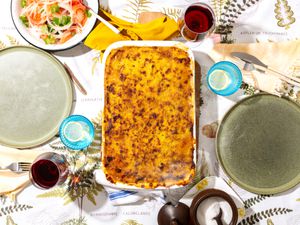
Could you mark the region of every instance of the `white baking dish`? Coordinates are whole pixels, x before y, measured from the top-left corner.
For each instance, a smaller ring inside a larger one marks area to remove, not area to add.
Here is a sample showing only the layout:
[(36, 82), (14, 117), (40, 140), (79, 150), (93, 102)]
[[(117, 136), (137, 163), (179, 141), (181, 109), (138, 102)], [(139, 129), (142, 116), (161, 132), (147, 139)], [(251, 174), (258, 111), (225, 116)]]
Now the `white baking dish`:
[[(136, 46), (159, 47), (176, 47), (182, 49), (187, 52), (190, 59), (190, 66), (193, 74), (192, 81), (192, 86), (193, 90), (192, 99), (194, 111), (193, 135), (195, 141), (194, 146), (193, 160), (196, 166), (196, 146), (197, 140), (196, 133), (196, 120), (195, 87), (195, 63), (194, 56), (191, 50), (187, 46), (182, 43), (175, 41), (120, 41), (122, 42), (117, 42), (109, 46), (105, 52), (103, 58), (102, 62), (103, 67), (102, 72), (103, 72), (102, 77), (104, 86), (105, 65), (106, 60), (112, 50), (126, 46)], [(107, 180), (103, 170), (101, 170), (101, 173), (97, 173), (97, 181), (101, 180), (101, 184), (111, 187), (116, 188), (127, 189), (132, 190), (143, 189), (145, 188), (141, 188), (124, 184), (125, 183), (118, 183), (114, 184)], [(177, 185), (174, 185), (170, 187), (157, 187), (153, 189), (157, 190), (181, 187)], [(103, 99), (101, 108), (104, 109), (105, 105), (104, 101), (105, 97), (104, 88), (103, 86), (102, 93)], [(102, 145), (102, 152), (105, 146), (105, 136), (102, 131), (103, 136)]]

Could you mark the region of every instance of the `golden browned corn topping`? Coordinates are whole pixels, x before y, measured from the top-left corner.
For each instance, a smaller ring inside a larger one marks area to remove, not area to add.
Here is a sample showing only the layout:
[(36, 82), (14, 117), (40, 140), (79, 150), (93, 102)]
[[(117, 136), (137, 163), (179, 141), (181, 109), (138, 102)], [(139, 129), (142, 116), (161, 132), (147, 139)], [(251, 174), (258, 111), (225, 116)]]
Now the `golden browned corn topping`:
[(105, 99), (103, 133), (103, 149), (102, 160), (104, 167), (104, 171), (108, 180), (114, 183), (121, 183), (146, 188), (154, 188), (160, 186), (185, 185), (191, 181), (195, 172), (193, 159), (194, 145), (193, 131), (194, 115), (193, 92), (193, 75), (190, 66), (191, 62), (187, 52), (177, 47), (146, 47), (128, 46), (112, 50), (107, 59), (105, 67)]

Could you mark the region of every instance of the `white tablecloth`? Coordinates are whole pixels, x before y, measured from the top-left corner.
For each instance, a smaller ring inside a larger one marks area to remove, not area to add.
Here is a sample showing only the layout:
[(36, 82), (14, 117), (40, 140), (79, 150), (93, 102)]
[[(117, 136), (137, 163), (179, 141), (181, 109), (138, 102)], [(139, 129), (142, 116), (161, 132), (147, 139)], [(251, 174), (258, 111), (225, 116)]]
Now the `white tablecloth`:
[[(94, 195), (87, 195), (82, 199), (70, 200), (67, 205), (63, 193), (49, 193), (30, 186), (19, 195), (15, 204), (8, 199), (1, 198), (0, 209), (0, 224), (38, 225), (77, 224), (145, 225), (152, 225), (157, 224), (157, 213), (162, 205), (161, 201), (154, 199), (129, 205), (116, 207), (111, 205), (104, 191), (96, 190)], [(212, 0), (208, 2), (214, 9), (219, 20), (223, 11), (228, 14), (235, 14), (239, 17), (232, 22), (233, 28), (231, 34), (227, 36), (226, 42), (267, 42), (300, 39), (300, 1), (296, 0), (238, 0), (230, 1), (234, 10), (230, 12), (224, 9), (225, 0)], [(239, 224), (300, 225), (300, 190), (299, 185), (284, 193), (272, 196), (263, 196), (250, 193), (231, 183), (232, 186), (245, 202), (246, 212), (238, 212), (246, 218)], [(88, 95), (84, 96), (76, 89), (75, 109), (74, 114), (81, 114), (93, 119), (97, 118), (102, 100), (101, 91), (101, 64), (99, 60), (99, 52), (89, 49), (82, 44), (71, 49), (53, 54), (63, 62), (66, 62), (76, 75), (82, 84), (88, 90)], [(156, 0), (120, 0), (118, 1), (105, 1), (100, 3), (105, 9), (109, 8), (113, 14), (133, 22), (136, 21), (136, 13), (143, 11), (159, 11), (167, 13), (172, 17), (177, 17), (181, 10), (193, 1), (173, 0), (160, 1)], [(218, 97), (208, 90), (204, 81), (200, 91), (203, 102), (201, 107), (200, 126), (200, 132), (204, 125), (211, 124), (221, 119), (228, 109), (238, 101), (241, 97), (242, 90), (237, 94), (229, 98)], [(10, 0), (2, 0), (0, 10), (0, 48), (7, 46), (22, 44), (27, 44), (14, 28), (10, 15)], [(214, 138), (208, 138), (201, 131), (199, 135), (200, 143), (200, 151), (203, 162), (202, 175), (218, 175), (228, 180), (217, 163), (214, 151)], [(195, 57), (203, 69), (203, 82), (209, 65), (203, 65), (204, 60), (197, 47), (194, 50)], [(51, 145), (42, 146), (43, 150), (54, 150), (62, 146), (54, 139)], [(243, 10), (237, 9), (239, 3)]]

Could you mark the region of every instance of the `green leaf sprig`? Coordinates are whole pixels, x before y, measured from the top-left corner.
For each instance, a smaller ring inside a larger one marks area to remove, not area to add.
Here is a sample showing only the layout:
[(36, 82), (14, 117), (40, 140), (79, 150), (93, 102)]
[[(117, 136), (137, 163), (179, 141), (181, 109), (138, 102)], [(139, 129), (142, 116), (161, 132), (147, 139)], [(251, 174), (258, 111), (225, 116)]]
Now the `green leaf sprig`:
[(51, 13), (58, 13), (60, 10), (60, 6), (59, 8), (58, 4), (55, 4), (50, 7)]
[(52, 21), (54, 25), (60, 26), (64, 26), (70, 23), (71, 22), (71, 18), (72, 17), (63, 15), (62, 17), (54, 17)]
[(25, 15), (21, 15), (19, 18), (23, 24), (27, 27), (29, 27), (29, 23), (27, 17)]

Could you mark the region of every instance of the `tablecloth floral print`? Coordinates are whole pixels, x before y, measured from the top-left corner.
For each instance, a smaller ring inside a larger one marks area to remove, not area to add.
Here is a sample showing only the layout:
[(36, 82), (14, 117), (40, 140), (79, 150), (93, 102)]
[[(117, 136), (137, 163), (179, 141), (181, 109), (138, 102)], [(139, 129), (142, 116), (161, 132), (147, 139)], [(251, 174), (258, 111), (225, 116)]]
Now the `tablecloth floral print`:
[[(39, 224), (48, 225), (58, 224), (63, 225), (108, 224), (133, 225), (151, 225), (156, 224), (156, 215), (162, 203), (153, 198), (142, 204), (116, 207), (112, 206), (108, 201), (103, 187), (95, 182), (93, 178), (93, 171), (100, 166), (99, 163), (101, 139), (101, 116), (99, 107), (102, 100), (98, 86), (100, 70), (100, 53), (96, 51), (88, 51), (82, 44), (63, 53), (53, 53), (56, 57), (72, 66), (82, 82), (89, 88), (89, 93), (86, 97), (77, 92), (75, 112), (91, 118), (96, 128), (96, 135), (93, 143), (86, 151), (74, 152), (67, 150), (56, 137), (46, 148), (66, 155), (71, 165), (71, 173), (65, 185), (48, 191), (43, 191), (30, 187), (23, 191), (15, 203), (3, 196), (0, 199), (0, 224), (13, 225)], [(215, 135), (219, 120), (224, 114), (235, 102), (217, 98), (207, 91), (206, 87), (202, 85), (200, 126), (202, 131), (199, 135), (202, 144), (200, 150), (201, 168), (198, 168), (198, 178), (215, 174), (224, 177), (235, 191), (240, 195), (244, 202), (245, 210), (239, 210), (240, 216), (244, 217), (238, 225), (264, 224), (269, 225), (300, 225), (300, 192), (299, 185), (287, 192), (276, 195), (255, 195), (241, 189), (229, 180), (221, 170), (213, 153)], [(296, 0), (211, 0), (206, 2), (212, 6), (217, 16), (217, 24), (216, 33), (222, 34), (222, 43), (253, 42), (270, 42), (286, 40), (294, 40), (300, 38), (300, 2)], [(122, 0), (118, 1), (100, 1), (101, 7), (126, 20), (136, 23), (140, 12), (149, 11), (160, 11), (175, 19), (179, 17), (186, 5), (196, 1), (186, 0), (168, 0), (164, 1), (152, 0)], [(10, 0), (3, 0), (0, 12), (0, 49), (14, 45), (27, 44), (16, 31), (11, 20), (9, 12)], [(286, 94), (296, 101), (300, 102), (300, 92), (291, 87), (286, 87)], [(243, 84), (244, 95), (251, 95), (255, 93), (254, 88)], [(300, 63), (290, 69), (292, 73), (300, 76)], [(202, 188), (208, 184), (200, 183), (198, 188)]]

